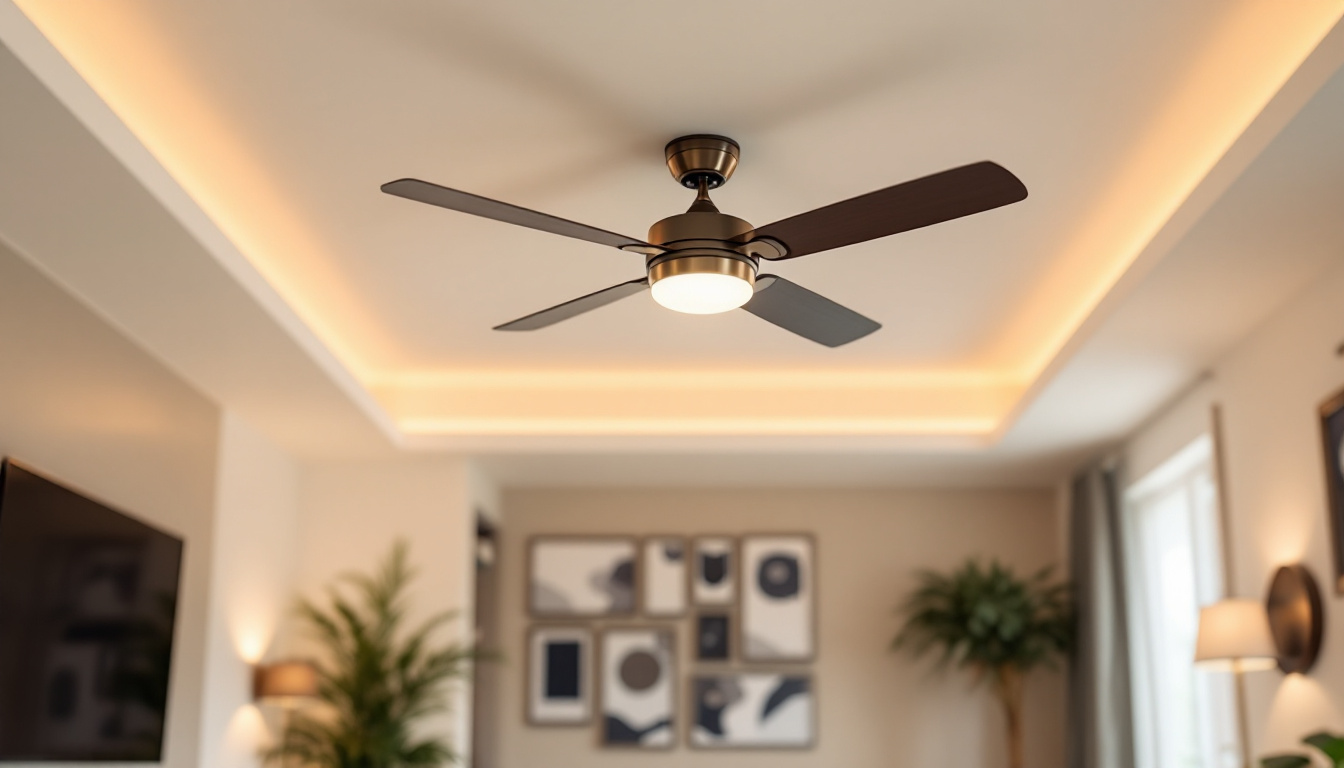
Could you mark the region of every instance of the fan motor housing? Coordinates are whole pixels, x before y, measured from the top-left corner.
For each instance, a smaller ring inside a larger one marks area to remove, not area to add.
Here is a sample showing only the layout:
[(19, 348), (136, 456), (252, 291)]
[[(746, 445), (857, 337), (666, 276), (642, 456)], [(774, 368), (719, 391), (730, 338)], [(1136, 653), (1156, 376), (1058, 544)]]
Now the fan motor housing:
[(649, 258), (647, 265), (650, 286), (668, 277), (686, 274), (719, 274), (733, 276), (754, 286), (757, 272), (757, 262), (754, 258), (731, 251), (712, 247), (691, 247)]
[(677, 138), (665, 146), (665, 156), (671, 174), (682, 185), (693, 189), (697, 188), (702, 180), (712, 189), (722, 186), (733, 174), (740, 156), (740, 147), (736, 141), (723, 136), (708, 134), (700, 134)]

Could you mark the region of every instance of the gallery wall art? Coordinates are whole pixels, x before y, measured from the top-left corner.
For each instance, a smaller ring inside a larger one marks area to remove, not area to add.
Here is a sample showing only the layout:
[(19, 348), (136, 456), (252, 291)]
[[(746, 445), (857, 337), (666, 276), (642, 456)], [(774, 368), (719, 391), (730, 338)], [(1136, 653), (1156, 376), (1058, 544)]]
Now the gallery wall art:
[(807, 675), (745, 672), (694, 676), (691, 682), (692, 716), (690, 744), (700, 748), (808, 748), (814, 741), (814, 704), (811, 679)]
[(591, 722), (593, 704), (592, 681), (593, 649), (593, 635), (591, 629), (576, 626), (534, 627), (529, 638), (527, 722), (537, 725), (581, 725)]
[(578, 538), (542, 537), (531, 541), (529, 569), (529, 604), (533, 615), (561, 617), (591, 617), (632, 615), (635, 611), (635, 586), (638, 549), (634, 538)]
[(814, 656), (815, 621), (813, 599), (814, 591), (813, 544), (811, 537), (802, 535), (745, 536), (742, 545), (743, 575), (741, 613), (742, 635), (742, 653), (745, 659), (753, 661), (808, 661)]
[(1321, 405), (1320, 417), (1328, 498), (1332, 547), (1336, 568), (1335, 574), (1336, 590), (1337, 594), (1344, 594), (1344, 391), (1341, 391)]
[(670, 629), (607, 629), (601, 635), (601, 680), (602, 741), (605, 745), (650, 749), (671, 748), (675, 742), (676, 700), (676, 679), (673, 633)]
[(698, 616), (696, 626), (696, 659), (700, 661), (728, 661), (731, 657), (731, 635), (732, 617), (725, 613), (706, 613)]
[(689, 571), (686, 539), (677, 537), (656, 537), (645, 539), (643, 545), (643, 614), (654, 617), (674, 617), (682, 615), (686, 611)]
[[(741, 536), (541, 536), (530, 540), (527, 583), (529, 611), (539, 620), (528, 631), (526, 721), (535, 726), (592, 727), (604, 749), (673, 750), (681, 738), (689, 746), (707, 749), (808, 749), (815, 743), (816, 715), (812, 679), (805, 666), (817, 657), (815, 541), (807, 534), (764, 533)], [(684, 677), (678, 668), (676, 638), (682, 627), (689, 642), (682, 656), (692, 667)]]
[(736, 548), (734, 539), (725, 537), (695, 539), (692, 584), (692, 598), (697, 605), (730, 605), (736, 600)]

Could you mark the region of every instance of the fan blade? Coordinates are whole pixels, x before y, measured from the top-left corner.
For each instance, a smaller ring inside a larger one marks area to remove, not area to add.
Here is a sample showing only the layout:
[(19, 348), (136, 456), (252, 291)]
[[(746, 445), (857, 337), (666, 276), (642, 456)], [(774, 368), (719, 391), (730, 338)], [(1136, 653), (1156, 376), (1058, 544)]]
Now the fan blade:
[(755, 294), (742, 308), (766, 321), (811, 340), (829, 347), (838, 347), (866, 336), (881, 328), (880, 324), (818, 294), (778, 276), (765, 274), (757, 277)]
[(759, 255), (770, 260), (790, 259), (920, 228), (1019, 202), (1027, 197), (1027, 190), (1018, 178), (998, 164), (986, 161), (928, 176), (837, 203), (776, 222), (755, 230), (752, 238), (773, 240), (784, 245), (787, 251), (783, 256), (772, 257), (767, 250)]
[(423, 203), (551, 233), (648, 255), (662, 253), (665, 249), (622, 235), (506, 203), (414, 179), (402, 179), (381, 185), (384, 193)]
[(540, 329), (607, 305), (644, 290), (648, 287), (648, 278), (641, 278), (604, 289), (566, 302), (495, 327), (493, 330), (508, 331), (524, 331)]

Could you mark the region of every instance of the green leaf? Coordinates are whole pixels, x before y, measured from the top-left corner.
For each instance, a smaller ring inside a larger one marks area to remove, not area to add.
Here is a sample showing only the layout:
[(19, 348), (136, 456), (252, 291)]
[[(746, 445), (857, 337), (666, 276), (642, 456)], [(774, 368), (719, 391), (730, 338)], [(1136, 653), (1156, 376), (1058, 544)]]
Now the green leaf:
[(1264, 768), (1304, 768), (1312, 765), (1310, 760), (1307, 756), (1292, 754), (1263, 757), (1260, 764)]
[(1049, 665), (1071, 650), (1074, 632), (1074, 611), (1069, 584), (1051, 582), (1052, 569), (1043, 569), (1026, 578), (1018, 577), (1012, 569), (994, 560), (987, 567), (973, 558), (949, 575), (925, 571), (915, 574), (915, 588), (898, 610), (905, 620), (891, 647), (920, 657), (931, 651), (939, 651), (940, 663), (979, 670), (1012, 668), (1024, 672), (1041, 665)]
[(1322, 731), (1308, 736), (1303, 739), (1303, 743), (1313, 746), (1324, 754), (1337, 766), (1344, 765), (1344, 738), (1327, 732)]

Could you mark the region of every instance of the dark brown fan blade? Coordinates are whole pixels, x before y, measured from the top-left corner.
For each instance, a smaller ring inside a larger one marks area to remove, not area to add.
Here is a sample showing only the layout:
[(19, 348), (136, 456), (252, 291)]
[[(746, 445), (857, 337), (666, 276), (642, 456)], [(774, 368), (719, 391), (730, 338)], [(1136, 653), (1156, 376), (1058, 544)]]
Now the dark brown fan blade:
[(784, 245), (788, 253), (778, 258), (771, 258), (765, 250), (761, 255), (772, 260), (790, 259), (920, 228), (1008, 205), (1027, 198), (1027, 190), (1018, 178), (998, 164), (986, 161), (935, 174), (860, 196), (782, 220), (757, 229), (752, 238), (774, 240)]
[(766, 321), (811, 340), (829, 347), (838, 347), (866, 336), (881, 328), (880, 324), (801, 286), (774, 275), (765, 274), (757, 277), (755, 294), (742, 308)]
[(664, 249), (629, 237), (506, 203), (414, 179), (402, 179), (381, 185), (384, 193), (444, 208), (564, 236), (592, 242), (634, 252), (649, 254), (662, 253)]
[(648, 286), (648, 278), (641, 278), (604, 289), (566, 302), (495, 327), (494, 330), (509, 331), (524, 331), (540, 329), (607, 305), (626, 297), (645, 290)]

